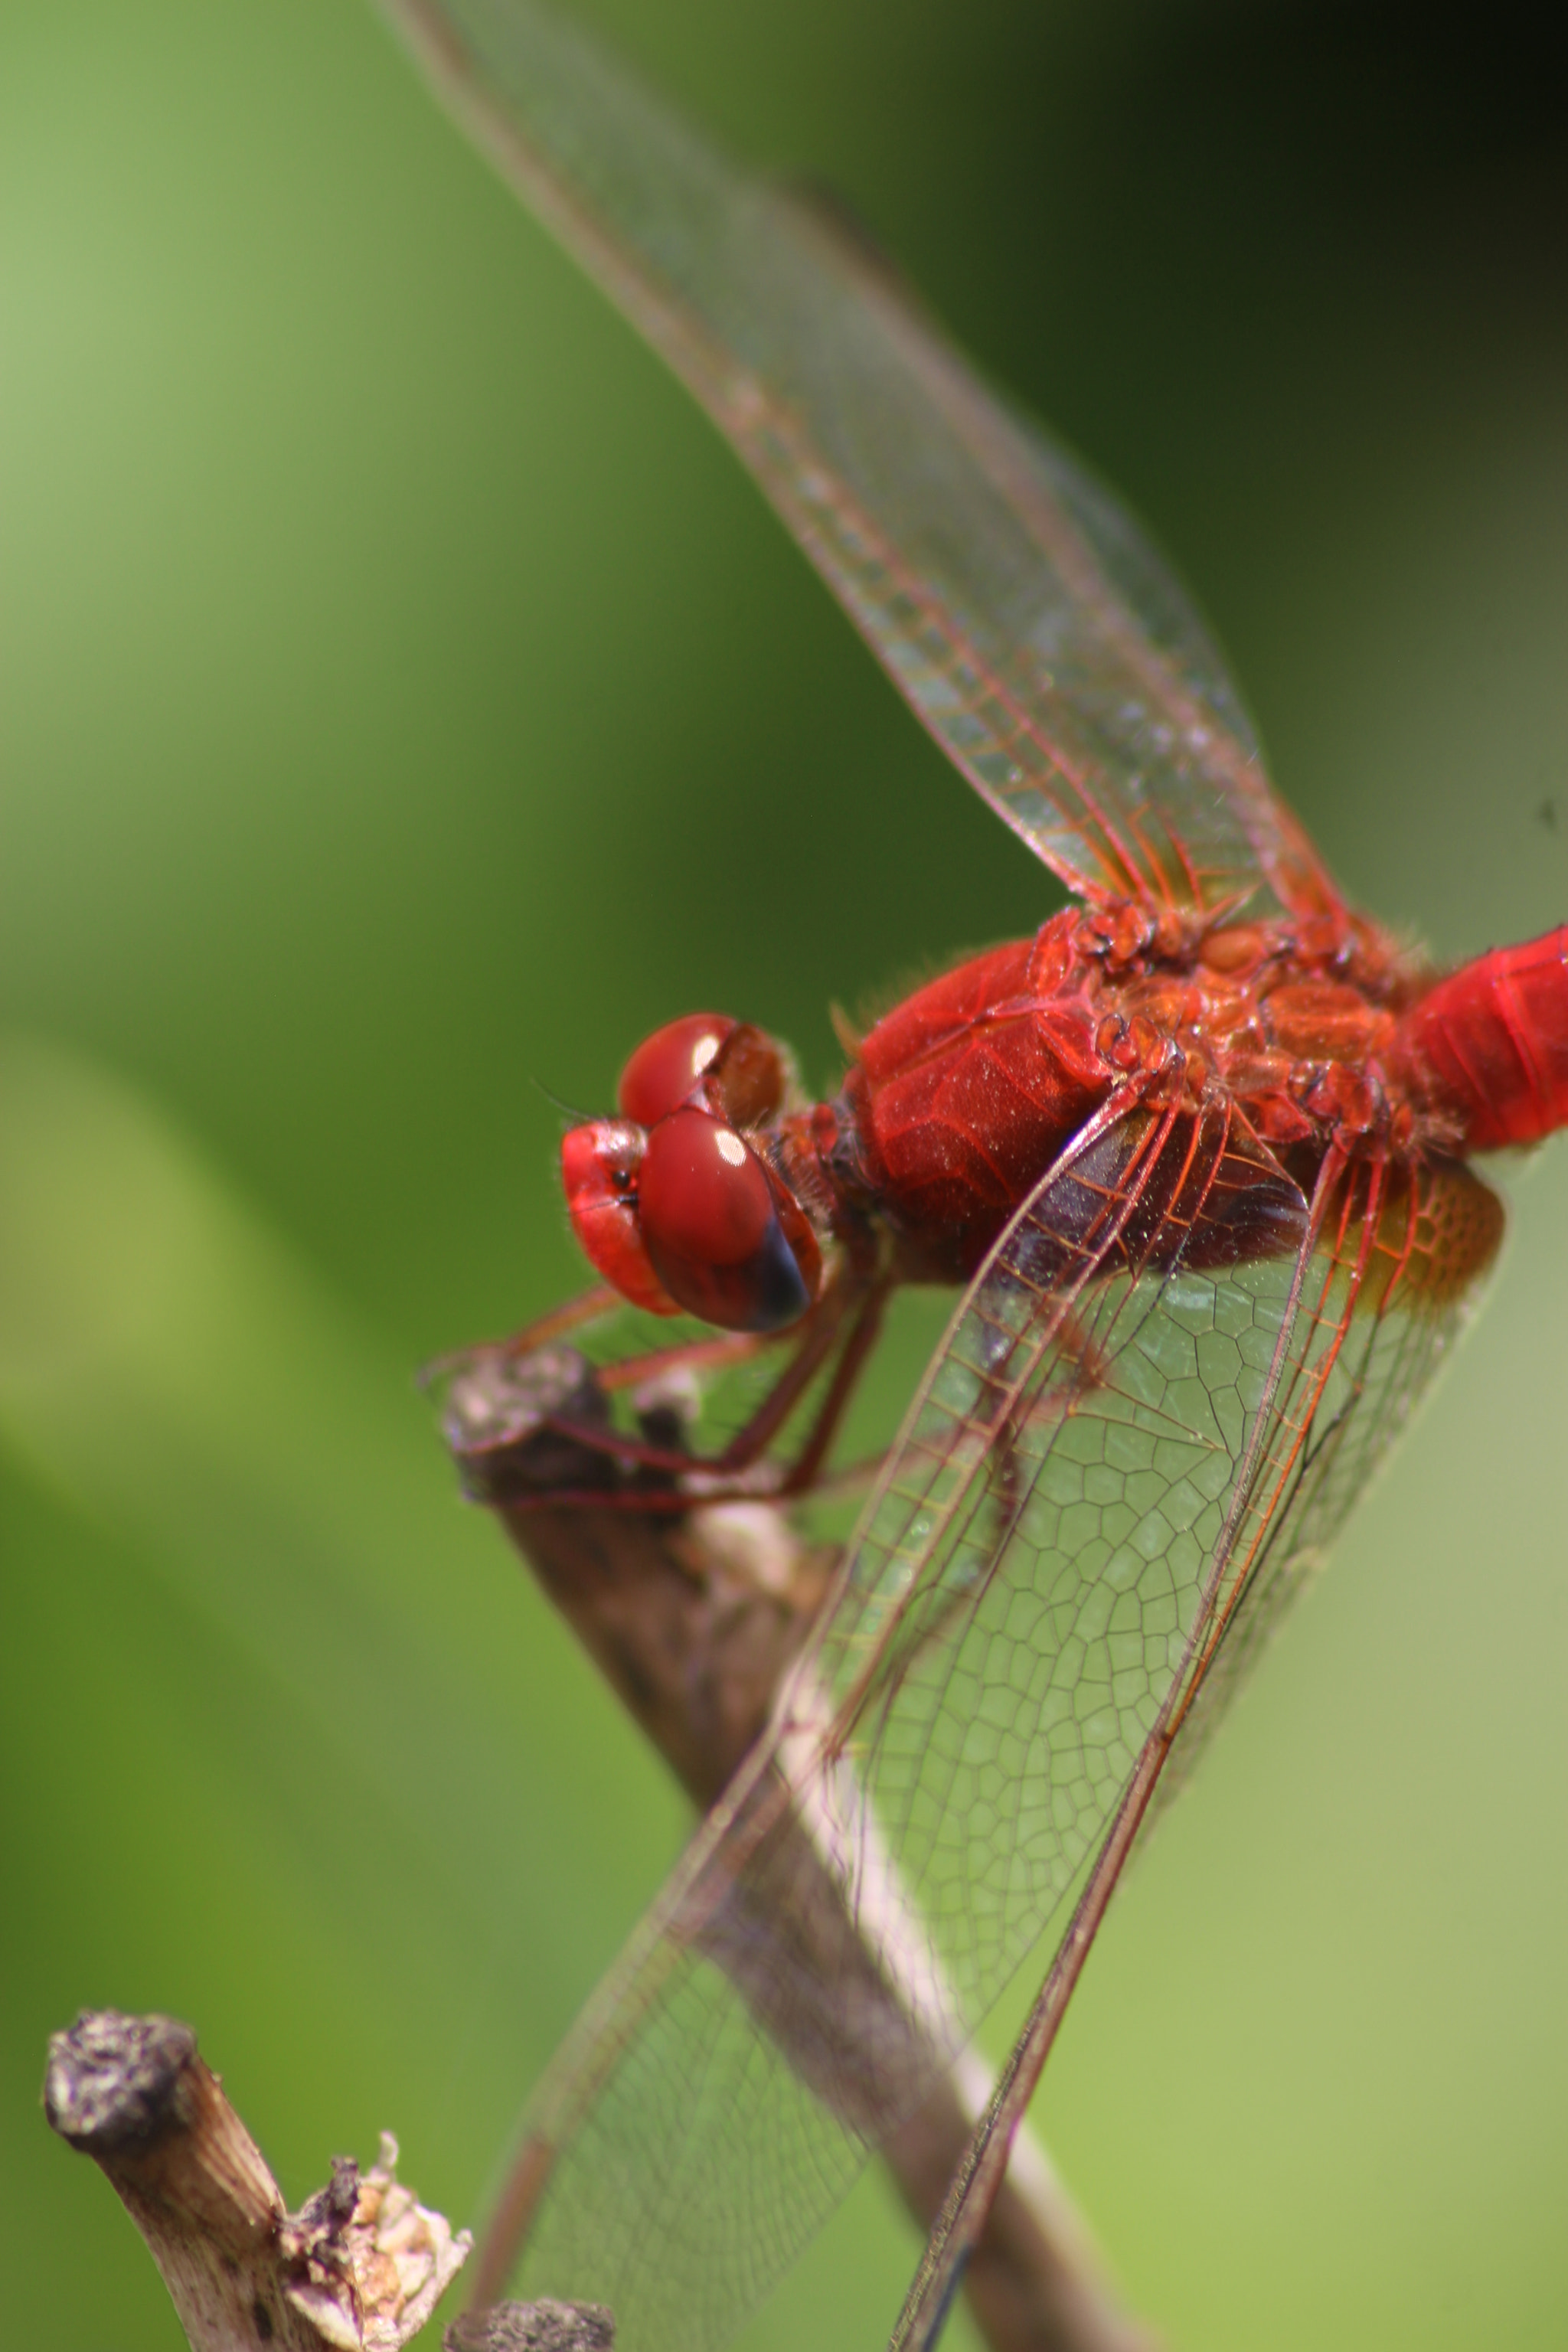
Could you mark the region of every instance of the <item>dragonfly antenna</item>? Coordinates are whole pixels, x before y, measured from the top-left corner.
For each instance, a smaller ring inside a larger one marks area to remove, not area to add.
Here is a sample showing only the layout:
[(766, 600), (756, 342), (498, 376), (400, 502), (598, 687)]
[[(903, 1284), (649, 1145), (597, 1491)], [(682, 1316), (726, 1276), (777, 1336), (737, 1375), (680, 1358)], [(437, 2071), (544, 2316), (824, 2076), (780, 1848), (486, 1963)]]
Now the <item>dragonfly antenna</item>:
[(535, 1076), (531, 1075), (530, 1082), (561, 1115), (574, 1125), (584, 1125), (591, 1122), (592, 1115), (570, 1104)]

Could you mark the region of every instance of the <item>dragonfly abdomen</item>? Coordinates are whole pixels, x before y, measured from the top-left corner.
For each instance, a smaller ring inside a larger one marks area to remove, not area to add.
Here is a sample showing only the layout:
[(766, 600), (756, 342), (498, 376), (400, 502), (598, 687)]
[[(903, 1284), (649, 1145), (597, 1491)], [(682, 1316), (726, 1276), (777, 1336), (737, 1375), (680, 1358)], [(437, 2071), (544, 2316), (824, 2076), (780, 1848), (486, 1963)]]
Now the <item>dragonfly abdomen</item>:
[(1568, 1122), (1568, 924), (1530, 943), (1489, 951), (1438, 982), (1403, 1017), (1394, 1053), (1413, 1092), (1457, 1120), (1461, 1150), (1477, 1150), (1531, 1144)]

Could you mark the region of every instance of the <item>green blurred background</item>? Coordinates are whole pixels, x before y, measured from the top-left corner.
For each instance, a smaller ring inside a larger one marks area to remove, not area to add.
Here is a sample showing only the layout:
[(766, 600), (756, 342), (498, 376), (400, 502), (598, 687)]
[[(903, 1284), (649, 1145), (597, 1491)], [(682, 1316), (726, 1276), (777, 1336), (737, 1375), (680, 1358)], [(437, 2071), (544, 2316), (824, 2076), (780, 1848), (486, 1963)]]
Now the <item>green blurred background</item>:
[[(5, 2341), (85, 2352), (174, 2352), (174, 2315), (122, 2213), (37, 2114), (46, 2035), (88, 2002), (187, 2016), (294, 2200), (395, 2125), (409, 2179), (458, 2220), (475, 2219), (519, 2097), (679, 1846), (681, 1806), (487, 1525), (461, 1507), (410, 1373), (432, 1351), (518, 1324), (579, 1280), (552, 1172), (557, 1117), (531, 1080), (594, 1107), (646, 1028), (693, 1004), (733, 1008), (795, 1040), (816, 1081), (835, 1070), (826, 1013), (933, 955), (1030, 926), (1047, 902), (1039, 872), (942, 765), (705, 425), (454, 134), (357, 0), (10, 0), (0, 18), (0, 2208), (8, 2217)], [(1455, 957), (1568, 916), (1568, 108), (1537, 17), (1495, 8), (1447, 31), (1424, 8), (1088, 0), (605, 0), (599, 16), (666, 88), (746, 152), (841, 185), (987, 365), (1046, 413), (1145, 514), (1215, 618), (1292, 799), (1355, 895)], [(1487, 1317), (1116, 1909), (1045, 2086), (1041, 2122), (1138, 2305), (1189, 2352), (1568, 2343), (1568, 1148), (1510, 1175), (1515, 1237)], [(749, 2342), (859, 2352), (883, 2342), (913, 2245), (869, 2180)], [(882, 1368), (886, 1409), (915, 1374), (910, 1352)]]

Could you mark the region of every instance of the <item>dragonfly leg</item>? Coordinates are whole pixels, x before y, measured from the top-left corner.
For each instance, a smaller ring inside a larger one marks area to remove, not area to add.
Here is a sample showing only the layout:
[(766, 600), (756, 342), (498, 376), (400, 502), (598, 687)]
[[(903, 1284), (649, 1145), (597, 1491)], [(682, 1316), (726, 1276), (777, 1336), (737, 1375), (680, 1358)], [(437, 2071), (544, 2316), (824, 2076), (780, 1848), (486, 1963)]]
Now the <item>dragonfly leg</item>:
[[(887, 1286), (843, 1279), (826, 1291), (766, 1391), (722, 1448), (706, 1454), (694, 1451), (685, 1438), (694, 1394), (781, 1344), (775, 1338), (724, 1332), (595, 1363), (564, 1336), (602, 1313), (604, 1294), (593, 1291), (507, 1342), (487, 1344), (433, 1368), (444, 1385), (446, 1433), (468, 1488), (479, 1500), (520, 1507), (683, 1512), (696, 1506), (799, 1495), (819, 1485), (827, 1451), (879, 1327)], [(769, 1451), (828, 1367), (827, 1385), (789, 1452)]]

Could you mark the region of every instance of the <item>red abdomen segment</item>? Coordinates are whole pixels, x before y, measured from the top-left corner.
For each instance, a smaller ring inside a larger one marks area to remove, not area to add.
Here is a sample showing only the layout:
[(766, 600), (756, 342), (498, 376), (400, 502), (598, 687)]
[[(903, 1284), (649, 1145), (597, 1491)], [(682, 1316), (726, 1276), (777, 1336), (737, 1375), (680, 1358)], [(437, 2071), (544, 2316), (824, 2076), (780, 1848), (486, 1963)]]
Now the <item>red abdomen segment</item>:
[(1106, 1096), (1112, 1077), (1094, 1046), (1095, 1017), (1070, 941), (1075, 919), (1070, 913), (1046, 925), (1036, 937), (977, 957), (918, 991), (871, 1029), (848, 1083), (866, 1174), (889, 1220), (911, 1248), (915, 1278), (963, 1280), (1066, 1141)]
[(1439, 982), (1403, 1017), (1394, 1054), (1408, 1071), (1412, 1087), (1459, 1118), (1466, 1150), (1485, 1150), (1533, 1143), (1568, 1122), (1568, 924), (1531, 943), (1489, 952)]

